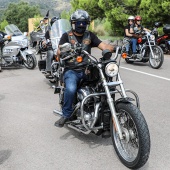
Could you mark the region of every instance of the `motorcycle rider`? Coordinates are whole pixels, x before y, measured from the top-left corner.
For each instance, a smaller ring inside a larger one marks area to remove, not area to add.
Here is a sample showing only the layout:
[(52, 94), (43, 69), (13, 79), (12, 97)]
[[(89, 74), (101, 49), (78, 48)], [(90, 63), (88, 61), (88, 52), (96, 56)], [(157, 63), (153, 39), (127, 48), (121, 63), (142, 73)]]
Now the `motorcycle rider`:
[[(103, 50), (103, 59), (110, 59), (111, 55), (111, 51), (112, 53), (114, 49), (114, 47), (101, 41), (96, 35), (91, 32), (87, 30), (91, 20), (89, 14), (85, 11), (80, 9), (76, 11), (71, 15), (70, 20), (71, 25), (72, 29), (66, 33), (63, 34), (60, 40), (59, 45), (59, 46), (64, 44), (65, 43), (69, 43), (73, 46), (77, 43), (81, 44), (83, 49), (89, 52), (90, 54), (92, 46), (93, 47), (97, 47), (102, 50)], [(85, 72), (85, 65), (83, 65), (79, 66), (76, 61), (69, 60), (71, 61), (66, 62), (65, 67), (63, 79), (65, 87), (64, 94), (64, 102), (62, 110), (63, 115), (59, 120), (55, 122), (55, 126), (59, 127), (63, 127), (66, 121), (67, 122), (68, 121), (71, 115), (73, 110), (72, 105), (77, 89), (77, 86), (81, 79), (83, 79), (86, 77)], [(58, 48), (57, 55), (57, 57), (63, 57)], [(88, 58), (84, 57), (83, 62)]]
[[(49, 27), (45, 34), (45, 39), (42, 44), (43, 44), (44, 48), (47, 48), (47, 52), (46, 65), (46, 77), (48, 78), (51, 74), (51, 66), (54, 55), (53, 48), (52, 50), (52, 45), (50, 41), (50, 27)], [(55, 16), (56, 17), (53, 17), (50, 21), (50, 26), (52, 26), (55, 21), (59, 19), (59, 18)]]
[(129, 54), (129, 50), (130, 46), (131, 43), (132, 45), (132, 48), (133, 56), (137, 55), (136, 54), (136, 48), (137, 40), (138, 36), (135, 34), (134, 33), (134, 26), (135, 22), (134, 24), (135, 17), (133, 16), (129, 16), (128, 19), (128, 24), (125, 28), (124, 33), (124, 40), (126, 43), (127, 41), (130, 42), (130, 45), (129, 43), (127, 43), (126, 48), (126, 53)]
[(134, 28), (134, 33), (138, 33), (138, 34), (142, 32), (143, 30), (146, 31), (151, 32), (149, 29), (145, 28), (141, 25), (142, 19), (142, 17), (138, 15), (135, 17), (135, 24), (133, 30)]
[(1, 58), (2, 53), (3, 43), (4, 43), (3, 38), (6, 36), (4, 35), (8, 35), (7, 34), (1, 31), (0, 32), (0, 73), (2, 70), (1, 66), (2, 62), (2, 56)]

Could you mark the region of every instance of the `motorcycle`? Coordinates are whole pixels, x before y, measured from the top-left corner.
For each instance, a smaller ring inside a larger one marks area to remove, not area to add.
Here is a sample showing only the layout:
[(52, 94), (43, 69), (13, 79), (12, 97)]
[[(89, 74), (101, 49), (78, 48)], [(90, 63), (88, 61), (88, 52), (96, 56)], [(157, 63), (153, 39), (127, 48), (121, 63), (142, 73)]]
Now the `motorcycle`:
[[(155, 69), (157, 69), (161, 67), (163, 63), (164, 59), (164, 55), (162, 50), (157, 44), (156, 46), (155, 39), (155, 34), (157, 30), (156, 26), (151, 32), (146, 31), (138, 32), (135, 34), (143, 36), (139, 38), (137, 40), (137, 55), (132, 55), (132, 48), (129, 39), (125, 39), (123, 40), (122, 53), (124, 56), (126, 62), (129, 63), (140, 62), (144, 62), (144, 63), (149, 61), (151, 67)], [(128, 43), (130, 46), (130, 53), (128, 56), (126, 53), (126, 48), (125, 48)]]
[(31, 50), (28, 49), (28, 40), (26, 36), (20, 31), (18, 27), (12, 24), (5, 26), (5, 30), (7, 34), (4, 38), (3, 41), (1, 61), (1, 66), (3, 67), (14, 66), (18, 66), (23, 65), (28, 69), (33, 69), (36, 67), (37, 63), (37, 61), (34, 54)]
[[(63, 19), (59, 19), (55, 21), (51, 27), (50, 34), (50, 39), (47, 39), (47, 47), (49, 43), (52, 45), (53, 54), (56, 54), (57, 52), (59, 42), (62, 35), (64, 33), (70, 30), (71, 29), (69, 20)], [(59, 63), (55, 58), (52, 62), (51, 69), (51, 76), (45, 77), (52, 83), (58, 83), (59, 78), (58, 71), (59, 67)], [(38, 61), (39, 70), (44, 74), (45, 73), (46, 65), (46, 56)]]
[[(147, 161), (149, 157), (150, 151), (150, 136), (147, 123), (139, 108), (140, 108), (139, 97), (135, 92), (131, 90), (125, 89), (119, 72), (120, 58), (120, 54), (121, 49), (117, 46), (115, 57), (110, 60), (104, 60), (100, 59), (99, 61), (93, 56), (86, 51), (81, 50), (81, 54), (85, 55), (89, 58), (86, 70), (89, 75), (87, 74), (89, 78), (85, 81), (81, 81), (78, 88), (73, 105), (74, 110), (68, 122), (65, 123), (68, 127), (86, 135), (93, 133), (98, 136), (102, 135), (102, 136), (106, 138), (111, 136), (113, 144), (115, 150), (117, 155), (122, 163), (127, 167), (133, 169), (142, 167)], [(63, 58), (60, 58), (60, 67), (58, 74), (60, 75), (59, 86), (53, 86), (55, 89), (55, 93), (59, 94), (59, 104), (62, 109), (65, 88), (62, 80), (62, 76), (63, 72), (61, 71), (64, 66), (64, 62), (69, 59), (74, 59), (78, 62), (82, 61), (80, 54), (77, 49), (72, 51), (70, 43), (60, 46), (60, 51), (67, 49), (66, 51), (70, 51), (69, 55)], [(52, 112), (56, 115), (62, 116), (62, 111), (56, 109)], [(103, 136), (104, 132), (109, 132), (109, 136)], [(128, 97), (127, 93), (131, 94), (132, 97)]]
[(164, 34), (162, 35), (157, 37), (156, 40), (156, 44), (160, 46), (162, 49), (164, 53), (165, 54), (166, 54), (170, 53), (170, 24), (166, 24), (165, 26), (164, 24), (163, 30)]

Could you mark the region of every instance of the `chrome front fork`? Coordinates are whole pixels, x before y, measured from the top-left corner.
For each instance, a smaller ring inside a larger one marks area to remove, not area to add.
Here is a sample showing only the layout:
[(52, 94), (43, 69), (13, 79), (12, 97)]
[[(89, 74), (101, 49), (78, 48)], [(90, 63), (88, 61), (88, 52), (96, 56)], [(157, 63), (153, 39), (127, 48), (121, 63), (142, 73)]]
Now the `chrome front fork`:
[[(107, 98), (107, 101), (109, 105), (111, 112), (112, 116), (112, 120), (116, 130), (118, 133), (121, 140), (123, 139), (122, 131), (117, 117), (116, 112), (114, 105), (114, 102), (112, 97), (111, 96), (109, 89), (108, 84), (103, 73), (102, 69), (98, 69), (100, 70), (101, 77), (103, 81), (103, 86), (104, 86)], [(123, 84), (124, 83), (120, 84), (122, 92), (123, 95), (126, 96), (125, 90), (124, 89)], [(118, 75), (118, 78), (120, 78), (120, 75)]]

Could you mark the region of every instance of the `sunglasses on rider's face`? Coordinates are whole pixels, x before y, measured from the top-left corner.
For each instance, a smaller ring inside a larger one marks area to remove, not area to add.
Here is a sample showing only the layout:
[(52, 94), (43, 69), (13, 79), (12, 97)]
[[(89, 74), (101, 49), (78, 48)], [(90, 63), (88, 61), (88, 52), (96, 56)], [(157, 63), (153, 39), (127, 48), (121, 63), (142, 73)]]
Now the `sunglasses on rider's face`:
[(76, 24), (78, 26), (86, 26), (87, 24), (87, 22), (85, 21), (77, 21)]
[(142, 20), (138, 20), (136, 21), (140, 21)]

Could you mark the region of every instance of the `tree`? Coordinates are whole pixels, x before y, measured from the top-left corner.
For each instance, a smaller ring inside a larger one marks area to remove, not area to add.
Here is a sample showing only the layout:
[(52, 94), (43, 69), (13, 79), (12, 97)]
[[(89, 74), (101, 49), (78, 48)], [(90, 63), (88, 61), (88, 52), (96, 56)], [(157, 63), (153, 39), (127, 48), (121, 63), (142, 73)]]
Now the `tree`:
[(124, 30), (124, 26), (127, 24), (127, 20), (128, 16), (132, 15), (134, 16), (139, 15), (143, 18), (142, 21), (142, 25), (150, 27), (152, 27), (154, 22), (156, 21), (160, 21), (165, 24), (166, 23), (170, 23), (170, 15), (169, 13), (170, 9), (170, 5), (169, 0), (72, 0), (71, 3), (74, 10), (77, 9), (81, 9), (79, 8), (86, 10), (90, 15), (92, 19), (97, 19), (95, 18), (103, 19), (105, 16), (110, 23), (114, 35), (115, 33), (123, 35)]
[(89, 14), (92, 20), (99, 18), (100, 19), (104, 18), (105, 16), (104, 10), (101, 8), (100, 8), (98, 4), (99, 0), (72, 0), (71, 3), (74, 10), (81, 9), (86, 10)]
[(28, 18), (32, 18), (36, 15), (40, 15), (40, 11), (38, 6), (31, 6), (26, 2), (21, 2), (17, 3), (10, 3), (7, 9), (4, 13), (4, 17), (7, 21), (10, 24), (14, 24), (18, 26), (21, 31), (27, 31), (28, 29)]
[(0, 24), (0, 30), (3, 31), (4, 31), (5, 27), (6, 25), (7, 27), (8, 23), (6, 20), (3, 20)]

